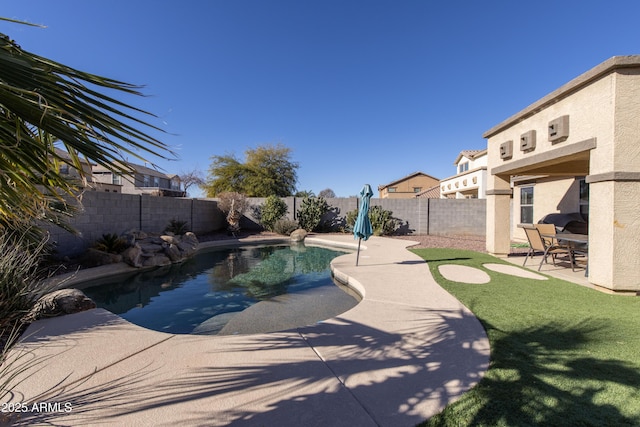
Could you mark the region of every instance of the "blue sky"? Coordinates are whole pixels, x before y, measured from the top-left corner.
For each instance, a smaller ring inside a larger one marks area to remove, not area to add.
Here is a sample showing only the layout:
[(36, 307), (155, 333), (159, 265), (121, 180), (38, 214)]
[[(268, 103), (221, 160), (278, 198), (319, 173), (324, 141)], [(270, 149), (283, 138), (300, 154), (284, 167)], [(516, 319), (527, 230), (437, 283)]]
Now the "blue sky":
[(329, 187), (339, 196), (356, 195), (365, 182), (376, 188), (419, 170), (441, 179), (455, 174), (454, 160), (461, 150), (487, 148), (482, 133), (611, 56), (640, 54), (638, 24), (640, 1), (570, 1), (456, 0), (439, 1), (259, 0), (197, 1), (131, 0), (91, 1), (69, 0), (0, 0), (0, 16), (46, 25), (45, 29), (0, 22), (0, 31), (12, 37), (26, 50), (85, 71), (145, 86), (146, 98), (124, 99), (159, 116), (151, 122), (168, 133), (157, 135), (180, 155), (178, 161), (155, 160), (169, 174), (199, 169), (206, 174), (213, 155), (234, 154), (243, 160), (245, 150), (265, 144), (282, 144), (292, 149), (292, 160), (298, 163), (298, 189), (318, 192)]

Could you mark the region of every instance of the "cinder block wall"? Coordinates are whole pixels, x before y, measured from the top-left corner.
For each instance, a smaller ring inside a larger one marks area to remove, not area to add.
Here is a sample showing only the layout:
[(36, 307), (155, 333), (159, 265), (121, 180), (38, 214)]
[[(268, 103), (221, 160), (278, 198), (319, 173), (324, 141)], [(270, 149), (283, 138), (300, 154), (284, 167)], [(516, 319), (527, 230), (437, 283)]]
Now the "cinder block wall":
[(129, 230), (141, 230), (147, 232), (158, 232), (164, 230), (172, 219), (187, 222), (188, 228), (198, 235), (211, 232), (224, 228), (226, 224), (224, 216), (217, 206), (217, 201), (213, 199), (197, 199), (175, 198), (100, 192), (85, 192), (82, 197), (82, 204), (75, 216), (68, 221), (78, 234), (74, 235), (57, 227), (45, 226), (50, 234), (50, 241), (55, 243), (59, 255), (77, 255), (92, 245), (104, 234), (110, 233), (121, 234)]
[[(119, 234), (132, 229), (148, 232), (160, 232), (174, 219), (188, 223), (188, 228), (198, 235), (226, 229), (225, 215), (219, 210), (217, 199), (199, 199), (175, 198), (100, 192), (88, 192), (83, 195), (81, 209), (75, 217), (71, 218), (70, 223), (79, 233), (74, 235), (56, 227), (47, 227), (60, 255), (77, 255), (85, 250), (104, 234), (111, 233)], [(485, 236), (486, 204), (484, 199), (417, 199), (371, 199), (371, 206), (380, 206), (402, 222), (399, 231), (403, 234), (459, 235)], [(323, 218), (331, 221), (337, 231), (344, 226), (347, 213), (358, 208), (359, 198), (327, 198), (331, 210)], [(249, 198), (250, 206), (241, 222), (241, 227), (247, 230), (260, 230), (259, 211), (266, 198)], [(302, 198), (283, 198), (288, 208), (287, 219), (297, 220), (297, 212), (302, 204)]]

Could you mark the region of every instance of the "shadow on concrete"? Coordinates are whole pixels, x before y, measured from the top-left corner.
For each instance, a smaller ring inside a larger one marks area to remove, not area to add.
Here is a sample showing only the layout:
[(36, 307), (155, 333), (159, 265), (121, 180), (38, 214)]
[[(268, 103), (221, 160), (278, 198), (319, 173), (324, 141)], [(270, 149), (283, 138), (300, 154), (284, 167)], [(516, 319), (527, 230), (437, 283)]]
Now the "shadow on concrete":
[[(202, 352), (204, 363), (199, 366), (176, 367), (177, 375), (166, 378), (167, 361), (152, 352), (147, 359), (143, 352), (133, 357), (142, 357), (147, 363), (142, 369), (95, 384), (93, 374), (69, 384), (56, 386), (38, 396), (36, 400), (52, 402), (68, 402), (74, 409), (69, 413), (23, 413), (14, 425), (44, 425), (101, 423), (112, 425), (128, 420), (154, 420), (156, 425), (167, 425), (171, 422), (153, 414), (157, 410), (178, 414), (182, 424), (192, 426), (229, 425), (243, 426), (264, 425), (330, 425), (334, 426), (375, 425), (413, 425), (436, 413), (479, 381), (488, 363), (485, 349), (476, 349), (477, 331), (468, 325), (478, 320), (465, 311), (436, 312), (416, 307), (414, 311), (415, 320), (405, 329), (390, 334), (340, 317), (315, 326), (296, 329), (301, 340), (282, 334), (239, 337), (230, 344)], [(312, 347), (318, 357), (284, 360), (271, 357), (269, 363), (250, 363), (252, 351), (280, 353), (284, 349)], [(216, 366), (216, 362), (226, 355), (245, 361), (234, 366)], [(201, 402), (202, 411), (184, 410), (181, 405)], [(216, 409), (215, 403), (239, 398), (237, 405), (227, 405)], [(247, 403), (248, 395), (257, 400)], [(126, 365), (128, 358), (118, 363)], [(354, 400), (359, 410), (353, 410)]]

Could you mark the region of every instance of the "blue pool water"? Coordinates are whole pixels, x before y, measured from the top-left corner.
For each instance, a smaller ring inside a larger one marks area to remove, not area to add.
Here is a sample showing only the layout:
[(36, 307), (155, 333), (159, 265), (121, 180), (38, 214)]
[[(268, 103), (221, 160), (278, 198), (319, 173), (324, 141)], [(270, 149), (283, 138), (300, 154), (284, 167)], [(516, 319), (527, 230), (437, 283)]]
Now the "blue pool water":
[[(171, 333), (192, 333), (215, 334), (265, 332), (282, 328), (302, 326), (337, 315), (356, 305), (359, 299), (335, 285), (331, 277), (329, 266), (331, 259), (345, 253), (321, 247), (277, 245), (226, 248), (200, 253), (183, 263), (140, 273), (124, 278), (116, 278), (82, 290), (100, 306), (135, 324), (151, 329)], [(244, 315), (244, 324), (235, 316), (259, 302), (263, 303), (259, 312), (262, 319)], [(231, 332), (224, 329), (235, 318), (236, 324)], [(275, 317), (296, 317), (280, 323)]]

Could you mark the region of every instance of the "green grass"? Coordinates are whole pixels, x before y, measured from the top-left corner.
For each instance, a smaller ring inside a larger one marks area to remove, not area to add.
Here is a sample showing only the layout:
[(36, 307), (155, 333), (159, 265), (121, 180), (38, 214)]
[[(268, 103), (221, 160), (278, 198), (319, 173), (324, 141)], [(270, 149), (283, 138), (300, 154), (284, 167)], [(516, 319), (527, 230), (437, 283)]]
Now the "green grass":
[[(487, 270), (482, 265), (501, 261), (487, 254), (451, 249), (418, 249), (413, 251), (426, 260), (436, 281), (468, 307), (481, 321), (490, 340), (491, 360), (489, 369), (478, 385), (422, 425), (427, 426), (523, 426), (532, 425), (609, 426), (640, 425), (640, 297), (610, 295), (554, 278), (544, 281), (520, 278)], [(440, 264), (461, 264), (481, 269), (491, 276), (491, 282), (483, 285), (458, 283), (444, 279), (437, 268)]]

